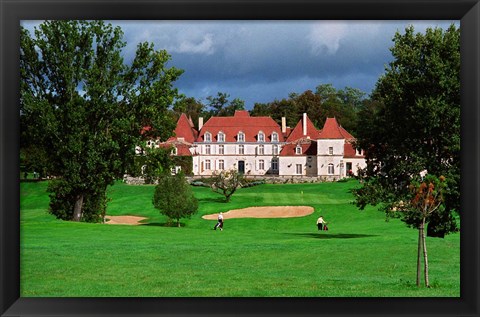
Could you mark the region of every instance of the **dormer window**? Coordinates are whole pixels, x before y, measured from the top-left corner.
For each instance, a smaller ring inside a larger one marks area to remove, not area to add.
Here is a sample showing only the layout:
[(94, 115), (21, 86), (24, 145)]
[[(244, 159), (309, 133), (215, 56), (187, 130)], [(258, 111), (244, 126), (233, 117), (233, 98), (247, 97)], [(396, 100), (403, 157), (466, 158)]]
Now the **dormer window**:
[(302, 154), (302, 147), (299, 145), (297, 145), (295, 149), (295, 154), (299, 155)]
[(175, 147), (173, 147), (171, 153), (173, 155), (177, 155), (178, 153), (178, 149)]
[(265, 135), (261, 130), (258, 135), (258, 142), (265, 142)]
[(217, 142), (225, 142), (225, 134), (223, 132), (219, 132), (218, 136), (217, 137)]
[(271, 141), (274, 142), (278, 142), (278, 134), (275, 132), (273, 132), (271, 136)]
[(362, 154), (362, 149), (358, 148), (356, 148), (356, 154), (357, 156), (361, 156)]
[(245, 134), (243, 132), (239, 132), (237, 137), (237, 141), (240, 142), (245, 142)]
[(211, 133), (207, 132), (206, 132), (204, 136), (204, 141), (207, 142), (211, 142), (212, 137)]

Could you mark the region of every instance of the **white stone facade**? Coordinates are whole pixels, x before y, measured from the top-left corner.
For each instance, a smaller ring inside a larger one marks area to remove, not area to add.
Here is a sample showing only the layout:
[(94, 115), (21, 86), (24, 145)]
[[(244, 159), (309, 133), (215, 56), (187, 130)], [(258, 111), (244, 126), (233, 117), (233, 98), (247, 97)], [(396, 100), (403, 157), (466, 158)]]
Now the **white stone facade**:
[(180, 154), (192, 156), (192, 171), (195, 176), (210, 176), (223, 170), (233, 169), (250, 176), (314, 177), (325, 179), (339, 179), (351, 175), (357, 175), (359, 168), (365, 168), (366, 164), (363, 151), (355, 150), (352, 145), (354, 140), (352, 136), (341, 127), (334, 118), (328, 118), (322, 130), (317, 130), (305, 114), (294, 129), (286, 130), (284, 118), (281, 127), (268, 117), (250, 117), (247, 111), (240, 111), (233, 117), (213, 117), (203, 124), (203, 117), (199, 121), (200, 131), (194, 130), (191, 121), (182, 116), (177, 124), (175, 140), (184, 139), (191, 144), (188, 154)]

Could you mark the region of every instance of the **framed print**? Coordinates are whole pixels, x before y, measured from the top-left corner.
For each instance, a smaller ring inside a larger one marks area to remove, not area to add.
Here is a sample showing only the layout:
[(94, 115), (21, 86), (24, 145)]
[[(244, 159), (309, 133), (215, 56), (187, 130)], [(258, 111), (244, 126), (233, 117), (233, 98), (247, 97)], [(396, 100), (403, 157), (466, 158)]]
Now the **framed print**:
[(185, 0), (21, 1), (1, 0), (1, 214), (0, 316), (62, 316), (111, 315), (200, 316), (213, 315), (259, 316), (268, 315), (304, 316), (413, 315), (478, 316), (478, 276), (479, 93), (480, 5), (477, 0), (387, 1), (235, 1)]

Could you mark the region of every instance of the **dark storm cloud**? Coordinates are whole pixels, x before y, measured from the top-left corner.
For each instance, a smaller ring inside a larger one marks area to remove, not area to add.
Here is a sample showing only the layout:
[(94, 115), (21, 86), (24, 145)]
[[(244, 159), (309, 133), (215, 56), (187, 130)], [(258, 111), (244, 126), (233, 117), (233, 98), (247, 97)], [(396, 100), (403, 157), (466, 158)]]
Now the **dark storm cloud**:
[[(125, 60), (130, 61), (133, 57), (137, 44), (144, 41), (153, 42), (156, 49), (166, 49), (173, 58), (169, 64), (185, 71), (176, 84), (180, 91), (188, 96), (203, 100), (208, 96), (223, 92), (230, 94), (230, 99), (237, 98), (245, 100), (247, 108), (251, 108), (255, 102), (267, 102), (288, 97), (289, 93), (294, 92), (300, 93), (308, 89), (313, 90), (320, 84), (333, 84), (338, 90), (347, 87), (357, 88), (369, 94), (388, 63), (392, 60), (389, 49), (393, 44), (392, 39), (396, 31), (403, 32), (408, 24), (413, 24), (416, 31), (424, 32), (426, 28), (438, 26), (446, 28), (450, 25), (451, 21), (251, 21), (108, 21), (123, 28), (127, 45), (124, 51)], [(26, 24), (31, 27), (34, 23)]]

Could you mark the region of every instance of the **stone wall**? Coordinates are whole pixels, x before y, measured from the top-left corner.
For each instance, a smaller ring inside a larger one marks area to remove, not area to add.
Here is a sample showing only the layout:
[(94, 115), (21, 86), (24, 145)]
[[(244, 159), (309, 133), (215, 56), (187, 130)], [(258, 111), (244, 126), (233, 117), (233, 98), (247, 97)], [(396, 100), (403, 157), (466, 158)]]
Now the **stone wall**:
[[(263, 181), (263, 179), (266, 183), (273, 184), (283, 184), (292, 183), (296, 184), (301, 183), (307, 183), (328, 182), (335, 181), (339, 180), (338, 177), (332, 176), (322, 176), (316, 177), (300, 176), (294, 175), (296, 176), (246, 176), (245, 178), (249, 180), (256, 181), (254, 180)], [(132, 177), (125, 174), (123, 181), (130, 185), (145, 185), (145, 180), (141, 177)], [(187, 177), (187, 181), (190, 183), (193, 181), (202, 179), (202, 176), (194, 176), (192, 177)]]

